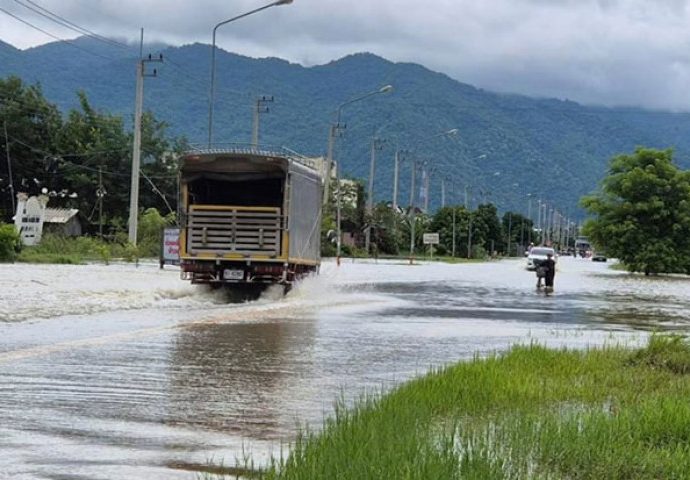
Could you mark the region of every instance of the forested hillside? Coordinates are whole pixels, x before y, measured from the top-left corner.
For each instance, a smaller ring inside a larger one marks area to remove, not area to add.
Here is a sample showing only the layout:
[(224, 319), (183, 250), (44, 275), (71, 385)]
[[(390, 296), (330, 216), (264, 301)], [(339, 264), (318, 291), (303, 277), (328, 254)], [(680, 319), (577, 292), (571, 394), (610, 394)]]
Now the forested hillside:
[[(397, 147), (413, 150), (420, 160), (429, 162), (437, 173), (432, 179), (432, 206), (440, 203), (438, 176), (447, 174), (455, 183), (455, 200), (461, 202), (464, 185), (469, 185), (471, 196), (476, 200), (482, 196), (498, 204), (500, 209), (526, 210), (528, 192), (575, 214), (580, 196), (596, 188), (611, 155), (632, 150), (637, 144), (658, 148), (675, 147), (677, 161), (687, 168), (690, 164), (690, 115), (629, 109), (611, 109), (581, 106), (575, 102), (492, 93), (464, 84), (416, 64), (393, 63), (371, 54), (355, 54), (327, 64), (308, 68), (275, 58), (253, 59), (218, 50), (215, 137), (218, 142), (250, 142), (253, 98), (262, 94), (276, 97), (270, 112), (261, 116), (261, 144), (287, 147), (314, 156), (326, 152), (328, 125), (338, 104), (389, 83), (395, 91), (345, 106), (341, 120), (348, 126), (338, 144), (337, 154), (347, 175), (366, 179), (369, 166), (369, 139), (375, 131), (388, 142), (379, 155), (375, 192), (376, 200), (391, 199), (393, 151)], [(29, 83), (39, 82), (47, 99), (57, 104), (63, 112), (78, 106), (77, 90), (83, 90), (94, 108), (122, 115), (129, 123), (134, 105), (135, 67), (139, 48), (122, 49), (81, 38), (75, 42), (83, 51), (60, 42), (22, 51), (0, 42), (0, 77), (16, 74)], [(185, 136), (192, 143), (206, 143), (207, 127), (210, 46), (195, 44), (177, 48), (157, 46), (145, 47), (145, 53), (164, 54), (164, 63), (148, 65), (148, 70), (158, 69), (158, 77), (145, 79), (145, 108), (170, 125), (170, 133)], [(402, 165), (400, 203), (407, 203), (409, 183), (409, 165)], [(439, 132), (458, 128), (458, 138), (425, 140)]]

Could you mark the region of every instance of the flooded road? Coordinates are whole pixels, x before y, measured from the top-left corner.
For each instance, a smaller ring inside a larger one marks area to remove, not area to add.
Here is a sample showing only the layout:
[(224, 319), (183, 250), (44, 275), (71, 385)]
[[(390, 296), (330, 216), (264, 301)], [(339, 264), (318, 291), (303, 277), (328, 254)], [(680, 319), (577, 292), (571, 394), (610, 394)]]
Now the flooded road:
[(318, 427), (339, 394), (352, 399), (363, 392), (388, 388), (434, 366), (506, 348), (513, 343), (535, 341), (551, 345), (585, 346), (607, 342), (638, 342), (651, 330), (686, 330), (690, 317), (690, 280), (682, 278), (651, 279), (609, 270), (608, 265), (561, 257), (556, 278), (556, 293), (548, 296), (536, 292), (534, 274), (524, 270), (524, 259), (465, 265), (368, 263), (323, 264), (321, 276), (307, 280), (284, 299), (272, 291), (256, 302), (229, 305), (223, 295), (185, 284), (174, 269), (159, 271), (156, 266), (76, 266), (0, 265), (0, 476), (16, 479), (191, 479), (210, 462), (230, 466), (247, 450), (259, 461), (279, 452), (281, 443), (290, 441), (299, 422)]

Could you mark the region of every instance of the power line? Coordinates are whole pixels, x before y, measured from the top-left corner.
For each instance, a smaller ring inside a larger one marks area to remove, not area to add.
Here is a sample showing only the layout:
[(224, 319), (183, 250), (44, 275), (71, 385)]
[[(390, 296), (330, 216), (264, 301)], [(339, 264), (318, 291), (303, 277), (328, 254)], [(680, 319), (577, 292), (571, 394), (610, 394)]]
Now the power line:
[(112, 58), (91, 51), (87, 49), (81, 47), (67, 40), (57, 36), (41, 28), (36, 26), (31, 23), (8, 11), (0, 7), (0, 11), (20, 22), (52, 38), (69, 45), (82, 51), (98, 57), (103, 58), (107, 60), (112, 60)]
[[(65, 158), (66, 157), (92, 157), (100, 154), (127, 151), (131, 148), (129, 146), (116, 149), (103, 150), (84, 153), (51, 153), (28, 144), (9, 134), (8, 138), (15, 142), (16, 142), (45, 157), (58, 157), (64, 162), (72, 167), (94, 172), (98, 172), (99, 168), (89, 167), (91, 166), (77, 164)], [(103, 170), (104, 174), (115, 176), (128, 177), (132, 176), (128, 173), (122, 173)], [(177, 178), (177, 175), (149, 175), (150, 178), (161, 179)], [(146, 153), (151, 153), (144, 149), (142, 150)]]
[(122, 48), (130, 48), (126, 45), (101, 36), (70, 21), (50, 11), (30, 0), (24, 0), (31, 5), (28, 5), (21, 0), (13, 0), (18, 4), (59, 25), (81, 34), (102, 42), (105, 43)]

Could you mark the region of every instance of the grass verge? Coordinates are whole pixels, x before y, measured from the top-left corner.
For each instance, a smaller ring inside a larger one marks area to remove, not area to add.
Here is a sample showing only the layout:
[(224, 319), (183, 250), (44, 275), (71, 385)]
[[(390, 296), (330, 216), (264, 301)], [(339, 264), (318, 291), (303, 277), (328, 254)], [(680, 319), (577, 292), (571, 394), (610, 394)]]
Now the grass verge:
[(102, 262), (107, 265), (112, 258), (122, 258), (127, 261), (135, 261), (142, 256), (142, 252), (149, 253), (157, 250), (157, 246), (146, 245), (145, 248), (137, 247), (127, 243), (109, 242), (92, 237), (65, 237), (57, 235), (45, 234), (39, 245), (23, 248), (17, 257), (16, 261), (30, 263), (84, 264), (88, 261)]
[(687, 478), (690, 467), (690, 347), (683, 337), (652, 336), (647, 347), (633, 350), (622, 347), (608, 347), (585, 350), (554, 350), (535, 345), (513, 347), (509, 352), (440, 369), (402, 385), (384, 396), (367, 396), (348, 409), (339, 401), (334, 416), (326, 420), (320, 433), (303, 431), (290, 447), (290, 455), (274, 459), (267, 468), (250, 477), (267, 480), (362, 479), (660, 479)]

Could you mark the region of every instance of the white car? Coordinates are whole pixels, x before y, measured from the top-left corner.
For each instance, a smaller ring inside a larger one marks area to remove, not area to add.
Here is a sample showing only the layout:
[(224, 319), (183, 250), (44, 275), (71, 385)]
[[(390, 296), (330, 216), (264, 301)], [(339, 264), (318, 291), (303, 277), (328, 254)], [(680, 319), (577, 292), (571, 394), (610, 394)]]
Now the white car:
[(536, 270), (537, 266), (543, 261), (547, 260), (547, 254), (551, 254), (556, 262), (556, 255), (554, 249), (549, 247), (533, 247), (528, 254), (527, 259), (527, 270)]

